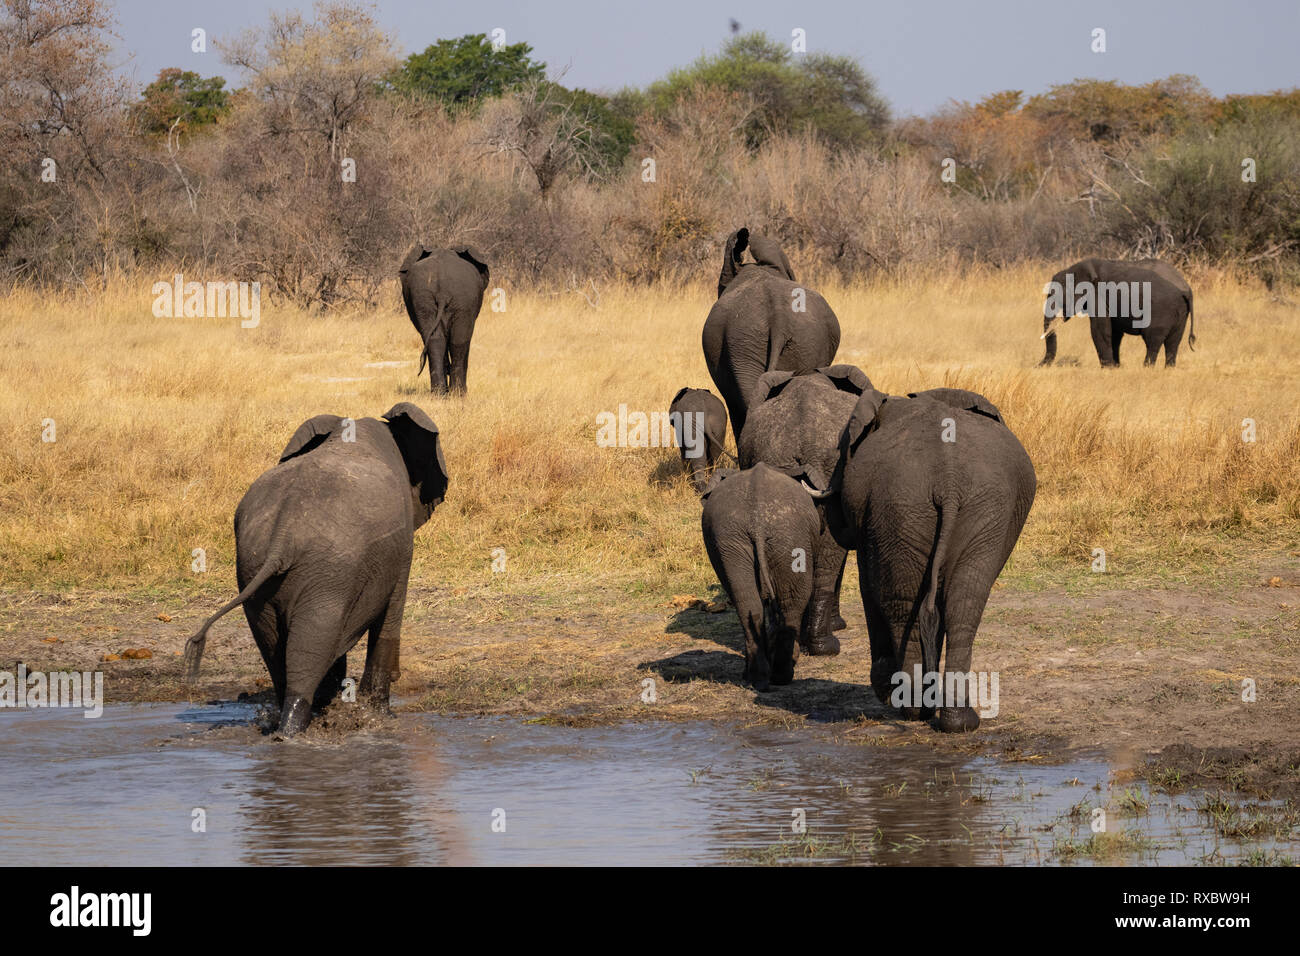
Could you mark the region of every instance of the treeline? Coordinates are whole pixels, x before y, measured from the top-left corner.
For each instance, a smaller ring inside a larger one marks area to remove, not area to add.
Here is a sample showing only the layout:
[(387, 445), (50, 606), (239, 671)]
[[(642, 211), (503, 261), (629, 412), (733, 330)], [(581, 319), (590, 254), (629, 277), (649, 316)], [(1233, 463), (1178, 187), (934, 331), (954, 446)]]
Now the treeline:
[(165, 69), (144, 91), (129, 90), (110, 70), (108, 39), (113, 17), (104, 0), (0, 0), (0, 273), (9, 281), (94, 289), (118, 277), (154, 277), (180, 270), (196, 278), (255, 280), (305, 306), (374, 301), (412, 241), (474, 244), (503, 280), (581, 289), (605, 281), (695, 280), (715, 270), (722, 236), (744, 223), (782, 239), (802, 273), (848, 277), (1035, 259), (1060, 261), (1084, 252), (1205, 260), (1257, 271), (1270, 282), (1300, 275), (1300, 91), (1215, 99), (1192, 77), (1176, 76), (1140, 87), (1083, 79), (1031, 97), (1011, 90), (923, 118), (893, 119), (870, 77), (850, 58), (800, 52), (759, 34), (743, 35), (647, 88), (600, 95), (567, 87), (522, 43), (496, 46), (485, 35), (446, 39), (404, 59), (363, 7), (323, 5), (312, 16), (272, 14), (265, 26), (215, 44), (246, 85), (231, 90), (223, 78)]

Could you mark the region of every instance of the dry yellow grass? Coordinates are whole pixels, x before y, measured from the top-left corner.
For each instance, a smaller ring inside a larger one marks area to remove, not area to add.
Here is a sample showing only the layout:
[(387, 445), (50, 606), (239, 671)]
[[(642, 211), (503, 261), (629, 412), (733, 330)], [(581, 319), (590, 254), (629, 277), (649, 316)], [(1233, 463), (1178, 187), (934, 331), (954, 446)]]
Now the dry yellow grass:
[[(711, 386), (700, 350), (699, 331), (713, 299), (711, 287), (603, 289), (598, 310), (576, 295), (547, 296), (508, 288), (508, 311), (481, 315), (471, 355), (468, 399), (433, 399), (415, 371), (419, 344), (393, 287), (392, 308), (363, 314), (313, 316), (264, 302), (259, 328), (242, 330), (237, 319), (154, 319), (148, 279), (97, 298), (55, 298), (19, 289), (0, 299), (0, 427), (8, 454), (0, 464), (0, 587), (234, 590), (232, 511), (249, 483), (270, 465), (297, 423), (319, 412), (375, 417), (402, 399), (420, 403), (443, 429), (452, 484), (446, 502), (416, 538), (416, 586), (468, 588), (470, 598), (526, 594), (557, 602), (586, 599), (662, 602), (666, 593), (702, 592), (714, 582), (699, 539), (697, 500), (677, 475), (675, 449), (600, 449), (595, 442), (597, 412), (663, 409), (681, 385)], [(1064, 327), (1058, 367), (1040, 371), (1039, 304), (1046, 266), (843, 288), (822, 286), (845, 330), (838, 360), (860, 365), (879, 388), (893, 393), (950, 383), (983, 391), (1001, 407), (1036, 464), (1040, 491), (1008, 576), (1022, 581), (1087, 573), (1093, 547), (1106, 548), (1111, 571), (1144, 579), (1241, 566), (1251, 552), (1295, 548), (1300, 492), (1300, 310), (1262, 289), (1215, 273), (1195, 274), (1198, 350), (1183, 349), (1178, 370), (1143, 369), (1136, 339), (1128, 339), (1121, 370), (1100, 370), (1083, 319)], [(190, 572), (194, 548), (207, 549), (208, 574)], [(506, 549), (507, 573), (491, 573), (492, 548)], [(41, 442), (44, 419), (56, 422), (57, 442)], [(1241, 440), (1246, 418), (1256, 422), (1257, 442)]]

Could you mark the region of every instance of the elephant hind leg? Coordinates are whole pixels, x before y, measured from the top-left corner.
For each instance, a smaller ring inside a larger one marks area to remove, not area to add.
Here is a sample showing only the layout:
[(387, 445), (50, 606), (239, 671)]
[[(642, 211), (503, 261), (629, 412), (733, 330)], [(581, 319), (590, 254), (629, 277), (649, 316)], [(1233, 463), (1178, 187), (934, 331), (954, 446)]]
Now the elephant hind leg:
[(469, 340), (458, 342), (453, 340), (449, 342), (447, 360), (449, 380), (449, 390), (454, 393), (465, 394), (467, 390), (467, 374), (468, 356), (470, 344)]
[(366, 662), (360, 686), (361, 696), (370, 706), (382, 709), (388, 707), (391, 682), (399, 676), (400, 633), (406, 594), (406, 584), (404, 581), (395, 591), (384, 613), (369, 627)]
[[(976, 573), (969, 573), (952, 581), (953, 600), (945, 600), (946, 652), (944, 661), (943, 682), (945, 698), (939, 712), (938, 729), (944, 732), (966, 732), (978, 728), (981, 719), (972, 704), (977, 703), (971, 693), (981, 683), (972, 679), (973, 644), (993, 582)], [(958, 694), (952, 699), (947, 695), (950, 687)]]
[(448, 349), (446, 333), (444, 327), (440, 325), (429, 335), (425, 342), (425, 349), (429, 365), (431, 393), (444, 394), (448, 391)]
[(1165, 367), (1175, 367), (1177, 358), (1187, 321), (1186, 317), (1176, 324), (1165, 339), (1163, 344), (1165, 355)]
[(281, 736), (290, 736), (302, 730), (310, 723), (312, 704), (325, 677), (339, 666), (340, 659), (346, 667), (345, 655), (338, 655), (340, 622), (344, 619), (344, 609), (330, 604), (313, 604), (290, 619), (285, 648), (286, 675), (279, 730)]

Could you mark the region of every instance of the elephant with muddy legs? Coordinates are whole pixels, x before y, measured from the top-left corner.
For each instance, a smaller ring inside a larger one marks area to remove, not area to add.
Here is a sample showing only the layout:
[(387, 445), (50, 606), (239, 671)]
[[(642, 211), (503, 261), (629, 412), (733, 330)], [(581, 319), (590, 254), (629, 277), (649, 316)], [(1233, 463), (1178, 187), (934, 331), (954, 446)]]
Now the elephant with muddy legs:
[(1187, 282), (1174, 268), (1158, 260), (1121, 261), (1088, 258), (1057, 273), (1046, 287), (1043, 317), (1046, 349), (1041, 365), (1050, 365), (1055, 361), (1057, 348), (1057, 327), (1077, 313), (1088, 314), (1094, 348), (1103, 367), (1118, 367), (1122, 339), (1129, 334), (1141, 336), (1146, 348), (1144, 365), (1153, 365), (1163, 346), (1166, 367), (1174, 367), (1185, 328), (1190, 324), (1189, 348), (1194, 348), (1193, 292)]
[(467, 365), (471, 340), (489, 278), (489, 269), (482, 257), (469, 246), (431, 251), (418, 242), (409, 252), (399, 270), (403, 297), (407, 312), (423, 343), (418, 376), (428, 362), (430, 373), (431, 391), (438, 394), (465, 393), (467, 385)]
[[(859, 577), (872, 655), (871, 683), (881, 702), (890, 702), (897, 674), (911, 676), (918, 663), (924, 675), (938, 675), (940, 657), (945, 660), (937, 727), (946, 732), (974, 730), (980, 718), (967, 699), (948, 697), (948, 687), (969, 686), (961, 678), (971, 672), (973, 643), (991, 590), (1019, 536), (1035, 497), (1036, 479), (1032, 462), (1012, 432), (993, 417), (926, 398), (891, 398), (871, 390), (860, 397), (841, 439), (841, 460), (832, 487), (814, 494), (838, 496), (844, 522), (836, 530), (858, 553)], [(929, 710), (905, 704), (904, 716), (927, 719)]]
[[(743, 469), (761, 462), (793, 478), (806, 481), (816, 488), (826, 488), (838, 462), (840, 437), (861, 394), (873, 388), (864, 372), (852, 365), (835, 365), (797, 376), (790, 372), (770, 371), (761, 376), (751, 396), (749, 417), (738, 447), (738, 462)], [(839, 595), (847, 554), (829, 530), (835, 519), (825, 513), (838, 503), (828, 499), (817, 502), (823, 525), (815, 560), (814, 595), (804, 650), (814, 656), (836, 655), (841, 648), (834, 632), (847, 626), (840, 613)]]
[(679, 390), (672, 400), (669, 410), (684, 468), (696, 492), (701, 494), (707, 486), (708, 480), (720, 456), (724, 453), (727, 422), (726, 408), (720, 400), (708, 390), (687, 387)]
[(803, 489), (791, 478), (761, 463), (747, 470), (719, 469), (704, 496), (701, 525), (708, 557), (739, 616), (746, 643), (744, 676), (760, 693), (791, 682), (813, 592), (812, 565), (820, 530), (820, 517)]
[[(778, 243), (741, 228), (727, 240), (718, 287), (718, 297), (705, 322), (702, 335), (703, 352), (711, 376), (728, 409), (734, 435), (739, 442), (746, 420), (750, 394), (759, 377), (766, 371), (779, 370), (801, 373), (832, 364), (840, 341), (841, 330), (835, 314), (820, 295), (796, 282), (790, 263)], [(752, 261), (744, 260), (747, 251)]]
[(381, 420), (319, 415), (300, 425), (283, 450), (278, 464), (255, 480), (237, 507), (234, 524), (240, 594), (206, 621), (186, 646), (187, 679), (196, 679), (209, 628), (221, 616), (241, 604), (270, 675), (281, 711), (279, 732), (287, 737), (310, 723), (312, 706), (323, 707), (335, 696), (345, 676), (347, 652), (368, 632), (366, 662), (360, 686), (361, 696), (375, 707), (387, 707), (390, 681), (398, 663), (401, 625), (413, 548), (413, 536), (444, 498), (448, 480), (437, 426), (420, 408), (404, 401), (390, 409)]

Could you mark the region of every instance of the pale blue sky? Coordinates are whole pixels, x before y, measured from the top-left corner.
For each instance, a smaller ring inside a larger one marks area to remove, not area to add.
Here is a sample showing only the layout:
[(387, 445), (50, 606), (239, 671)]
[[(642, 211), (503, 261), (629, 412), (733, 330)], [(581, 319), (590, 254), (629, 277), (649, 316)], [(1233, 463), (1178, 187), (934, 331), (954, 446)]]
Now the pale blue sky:
[[(554, 72), (567, 66), (566, 84), (605, 92), (626, 85), (642, 86), (706, 52), (714, 52), (729, 35), (729, 19), (736, 18), (745, 31), (763, 29), (776, 38), (789, 38), (793, 27), (806, 30), (809, 50), (853, 55), (865, 65), (897, 115), (928, 112), (952, 99), (977, 100), (992, 92), (1012, 88), (1034, 93), (1081, 76), (1140, 83), (1175, 73), (1194, 73), (1214, 94), (1260, 92), (1300, 85), (1300, 61), (1294, 48), (1300, 33), (1300, 0), (1095, 0), (1089, 4), (1038, 0), (872, 0), (747, 0), (643, 0), (636, 2), (585, 0), (482, 0), (472, 3), (378, 1), (373, 7), (405, 53), (421, 50), (439, 38), (504, 28), (508, 43), (527, 41)], [(190, 53), (190, 31), (197, 26), (216, 39), (265, 22), (268, 8), (309, 10), (312, 3), (281, 0), (117, 0), (122, 69), (143, 86), (167, 65), (225, 76), (231, 86), (242, 81), (211, 46), (204, 56)], [(1107, 53), (1090, 52), (1091, 32), (1097, 26), (1107, 30)]]

